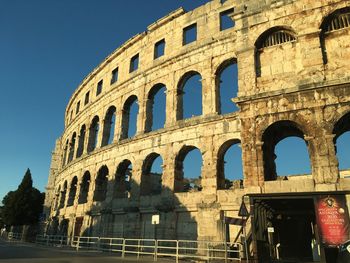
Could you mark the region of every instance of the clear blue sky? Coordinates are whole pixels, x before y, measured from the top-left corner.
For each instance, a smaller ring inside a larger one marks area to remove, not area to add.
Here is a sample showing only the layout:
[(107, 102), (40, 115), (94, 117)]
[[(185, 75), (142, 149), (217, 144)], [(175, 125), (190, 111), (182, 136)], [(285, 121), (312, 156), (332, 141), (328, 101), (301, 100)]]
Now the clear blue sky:
[(0, 120), (1, 125), (0, 134), (1, 139), (0, 150), (0, 201), (8, 191), (16, 189), (22, 178), (27, 168), (31, 168), (34, 184), (39, 190), (44, 191), (48, 175), (51, 156), (55, 141), (62, 133), (65, 108), (71, 95), (83, 78), (107, 56), (115, 49), (132, 36), (145, 30), (148, 25), (181, 6), (188, 11), (210, 0), (132, 0), (128, 1), (110, 0), (0, 0), (0, 83), (1, 87)]

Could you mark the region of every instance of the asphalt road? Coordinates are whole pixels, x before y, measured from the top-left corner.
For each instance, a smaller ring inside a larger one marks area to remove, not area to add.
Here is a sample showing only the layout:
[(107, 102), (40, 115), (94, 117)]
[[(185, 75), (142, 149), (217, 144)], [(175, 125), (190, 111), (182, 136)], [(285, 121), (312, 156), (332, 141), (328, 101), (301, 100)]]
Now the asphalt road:
[[(112, 254), (99, 252), (77, 252), (68, 248), (62, 248), (44, 247), (33, 244), (16, 242), (7, 242), (0, 240), (0, 263), (37, 263), (102, 263), (100, 262), (107, 263), (111, 262), (116, 263), (124, 262), (128, 263), (139, 262), (154, 262), (152, 258), (143, 258), (138, 260), (135, 258), (125, 258), (123, 259)], [(175, 261), (163, 259), (165, 260), (159, 260), (158, 263), (170, 263)]]

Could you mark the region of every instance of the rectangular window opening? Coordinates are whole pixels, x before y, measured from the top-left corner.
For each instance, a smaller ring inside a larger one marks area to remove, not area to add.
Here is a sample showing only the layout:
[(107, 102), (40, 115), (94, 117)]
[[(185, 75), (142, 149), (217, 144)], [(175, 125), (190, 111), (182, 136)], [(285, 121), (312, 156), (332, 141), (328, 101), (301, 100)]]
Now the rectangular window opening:
[(139, 54), (137, 54), (131, 58), (130, 63), (130, 69), (129, 71), (130, 73), (137, 70), (139, 66)]
[(97, 96), (102, 92), (103, 80), (100, 80), (97, 85), (96, 96)]
[(112, 72), (111, 80), (111, 84), (112, 84), (118, 81), (118, 68), (119, 67), (115, 68)]
[(195, 23), (191, 25), (184, 28), (183, 31), (183, 45), (186, 45), (193, 42), (197, 40), (197, 24)]
[(80, 102), (79, 100), (76, 106), (76, 114), (78, 114), (80, 110)]
[(159, 41), (155, 44), (154, 51), (154, 59), (156, 59), (164, 55), (165, 53), (165, 40), (163, 39)]
[(223, 4), (228, 0), (220, 0), (220, 3)]
[(230, 16), (233, 14), (234, 10), (233, 8), (231, 9), (229, 9), (220, 13), (220, 31), (227, 30), (225, 29), (233, 28), (235, 26), (235, 22), (232, 20)]
[(89, 102), (89, 92), (90, 94), (89, 90), (85, 95), (84, 105), (87, 105)]

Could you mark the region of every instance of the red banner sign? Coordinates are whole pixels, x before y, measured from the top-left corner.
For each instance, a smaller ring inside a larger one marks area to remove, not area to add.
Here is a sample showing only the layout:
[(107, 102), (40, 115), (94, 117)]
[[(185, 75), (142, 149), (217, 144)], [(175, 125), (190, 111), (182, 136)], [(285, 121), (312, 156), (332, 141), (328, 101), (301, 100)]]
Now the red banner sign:
[(323, 244), (327, 246), (337, 246), (343, 243), (349, 239), (349, 218), (348, 211), (346, 205), (345, 196), (339, 195), (329, 195), (327, 196), (318, 196), (315, 201), (315, 207), (317, 222), (320, 232), (320, 236)]

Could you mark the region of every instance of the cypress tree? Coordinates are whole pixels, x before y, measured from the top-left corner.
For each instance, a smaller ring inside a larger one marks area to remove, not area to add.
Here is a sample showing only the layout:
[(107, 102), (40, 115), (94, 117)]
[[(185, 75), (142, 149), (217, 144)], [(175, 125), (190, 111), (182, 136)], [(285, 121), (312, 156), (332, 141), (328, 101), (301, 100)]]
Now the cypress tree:
[(3, 202), (2, 216), (3, 220), (6, 225), (28, 225), (37, 223), (39, 219), (40, 214), (43, 208), (44, 194), (32, 186), (33, 184), (31, 173), (28, 168), (21, 182), (16, 191), (11, 191), (4, 197)]

